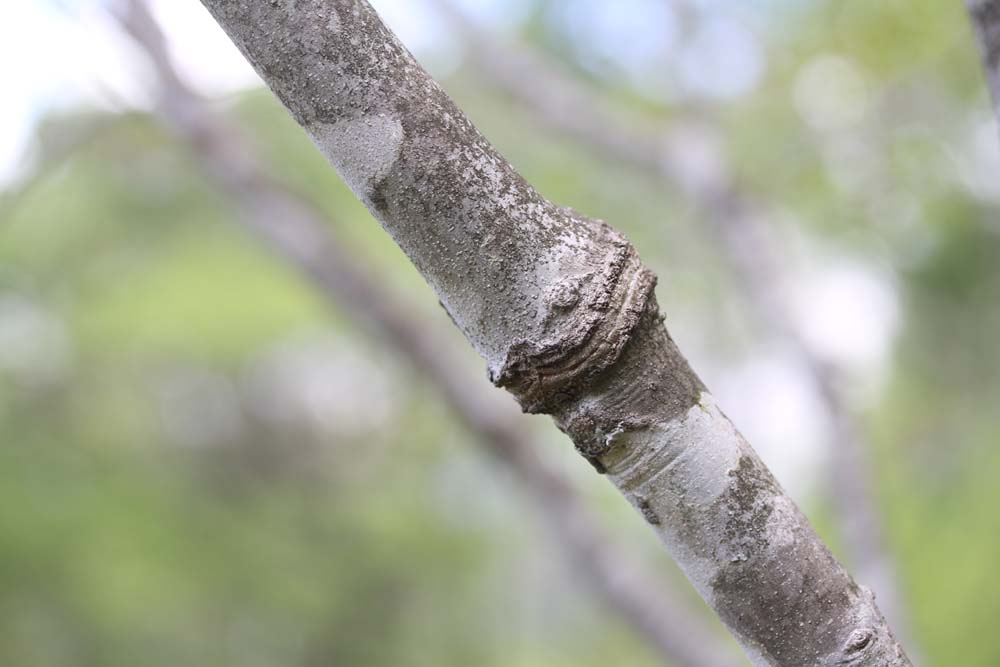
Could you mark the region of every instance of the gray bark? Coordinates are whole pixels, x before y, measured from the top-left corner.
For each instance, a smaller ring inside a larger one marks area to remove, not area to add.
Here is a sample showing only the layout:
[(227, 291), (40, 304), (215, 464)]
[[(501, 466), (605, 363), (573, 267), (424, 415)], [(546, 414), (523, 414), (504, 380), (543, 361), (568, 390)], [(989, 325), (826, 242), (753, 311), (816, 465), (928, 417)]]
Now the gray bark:
[(904, 614), (893, 562), (884, 540), (885, 531), (877, 502), (869, 448), (860, 425), (848, 406), (842, 389), (849, 385), (841, 368), (824, 360), (796, 330), (782, 287), (791, 284), (779, 243), (765, 221), (769, 210), (740, 185), (718, 136), (703, 123), (680, 122), (666, 133), (657, 125), (634, 119), (626, 126), (619, 113), (556, 64), (525, 46), (509, 49), (471, 23), (446, 0), (435, 0), (432, 4), (471, 37), (470, 52), (480, 70), (538, 118), (546, 127), (584, 143), (601, 155), (653, 175), (678, 188), (691, 199), (706, 225), (706, 232), (735, 279), (734, 283), (764, 329), (794, 355), (828, 423), (829, 495), (846, 553), (860, 580), (877, 593), (880, 608), (904, 638)]
[(988, 82), (998, 117), (1000, 120), (1000, 0), (967, 0), (967, 4), (976, 34), (986, 73)]
[(472, 388), (435, 342), (435, 336), (405, 314), (405, 308), (378, 287), (361, 263), (347, 255), (317, 206), (269, 177), (250, 141), (215, 117), (200, 98), (181, 79), (169, 55), (163, 35), (143, 0), (129, 0), (115, 13), (125, 31), (134, 38), (148, 56), (158, 79), (160, 116), (190, 148), (211, 181), (239, 213), (238, 220), (265, 242), (266, 246), (308, 278), (320, 294), (381, 337), (389, 348), (419, 371), (478, 442), (513, 471), (535, 502), (550, 531), (583, 581), (670, 665), (692, 667), (733, 664), (734, 655), (718, 642), (714, 632), (636, 558), (620, 549), (600, 528), (600, 522), (568, 480), (535, 454), (536, 447), (517, 426), (498, 414), (480, 390)]
[(491, 380), (511, 391), (526, 411), (549, 413), (595, 467), (604, 472), (654, 528), (704, 599), (718, 614), (757, 665), (910, 665), (868, 592), (853, 582), (746, 442), (725, 417), (668, 336), (652, 292), (655, 280), (626, 239), (607, 225), (546, 201), (498, 154), (362, 0), (202, 0), (324, 154), (435, 289), (451, 317), (485, 359)]

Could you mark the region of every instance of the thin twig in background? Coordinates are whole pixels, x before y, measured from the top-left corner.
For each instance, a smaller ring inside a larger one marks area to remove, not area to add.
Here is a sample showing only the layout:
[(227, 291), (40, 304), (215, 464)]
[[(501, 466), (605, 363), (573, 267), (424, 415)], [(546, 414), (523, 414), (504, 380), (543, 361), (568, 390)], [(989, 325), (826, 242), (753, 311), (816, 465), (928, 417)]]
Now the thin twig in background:
[(825, 414), (830, 461), (829, 496), (849, 561), (857, 568), (858, 581), (874, 589), (881, 609), (900, 635), (910, 638), (893, 559), (887, 546), (872, 473), (870, 445), (865, 441), (862, 428), (845, 399), (846, 376), (842, 369), (824, 359), (795, 328), (783, 288), (791, 283), (781, 255), (781, 245), (764, 220), (768, 208), (756, 200), (738, 183), (719, 136), (706, 124), (686, 120), (666, 129), (636, 118), (626, 126), (620, 113), (566, 70), (526, 45), (507, 46), (468, 19), (448, 0), (433, 0), (433, 5), (468, 36), (468, 48), (477, 68), (522, 106), (530, 110), (547, 127), (587, 145), (608, 158), (652, 174), (679, 188), (691, 201), (706, 223), (711, 238), (761, 325), (793, 355)]
[(139, 43), (154, 65), (159, 81), (161, 115), (191, 148), (215, 184), (239, 211), (239, 220), (261, 238), (267, 246), (307, 276), (323, 296), (366, 324), (434, 386), (454, 413), (483, 446), (512, 469), (534, 499), (537, 506), (582, 577), (667, 664), (693, 666), (734, 664), (733, 656), (701, 618), (680, 599), (664, 595), (663, 585), (597, 527), (600, 521), (564, 477), (535, 454), (534, 447), (514, 425), (499, 416), (448, 360), (425, 326), (403, 315), (404, 309), (376, 287), (377, 283), (343, 252), (324, 216), (312, 203), (271, 179), (261, 166), (248, 140), (214, 117), (201, 100), (181, 79), (170, 58), (161, 31), (142, 0), (131, 0), (115, 13), (124, 29)]

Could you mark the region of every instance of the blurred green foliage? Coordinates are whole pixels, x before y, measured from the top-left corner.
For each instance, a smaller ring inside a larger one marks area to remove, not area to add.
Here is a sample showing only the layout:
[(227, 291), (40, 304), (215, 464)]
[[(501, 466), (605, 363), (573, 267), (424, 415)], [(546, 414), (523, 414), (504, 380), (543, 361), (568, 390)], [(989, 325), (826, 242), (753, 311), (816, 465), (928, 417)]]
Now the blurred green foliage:
[[(574, 580), (552, 544), (540, 538), (516, 484), (477, 451), (420, 381), (242, 232), (183, 146), (143, 114), (54, 116), (39, 129), (39, 146), (52, 148), (82, 134), (92, 137), (59, 160), (43, 160), (35, 180), (0, 201), (0, 664), (28, 667), (66, 665), (511, 665), (518, 667), (655, 664), (648, 651)], [(773, 4), (774, 19), (759, 35), (768, 57), (767, 75), (753, 93), (718, 110), (718, 121), (747, 186), (798, 224), (802, 235), (891, 272), (902, 306), (902, 322), (884, 387), (867, 411), (880, 489), (922, 657), (927, 665), (1000, 665), (1000, 641), (991, 633), (1000, 605), (993, 565), (1000, 557), (1000, 428), (996, 408), (1000, 400), (1000, 233), (996, 189), (982, 194), (972, 154), (998, 133), (978, 133), (987, 111), (976, 57), (959, 3), (851, 1)], [(623, 227), (661, 276), (660, 300), (679, 325), (680, 342), (723, 360), (754, 354), (756, 339), (724, 264), (701, 232), (689, 204), (656, 182), (554, 137), (468, 72), (458, 71), (447, 86), (482, 129), (545, 195)], [(443, 319), (428, 288), (268, 94), (255, 91), (227, 111), (252, 134), (279, 176), (324, 207), (343, 237), (420, 317)], [(860, 75), (866, 94), (864, 115), (848, 126), (794, 99), (808, 65), (831, 55)], [(663, 558), (639, 524), (602, 486), (592, 488), (622, 538)], [(669, 122), (673, 110), (595, 78), (613, 96)], [(525, 33), (551, 50), (561, 43), (535, 16)], [(833, 544), (820, 494), (804, 500)], [(566, 447), (561, 462), (570, 473), (594, 481)], [(333, 369), (318, 385), (308, 368)], [(455, 363), (476, 366), (465, 350)]]
[[(358, 336), (359, 330), (230, 220), (228, 204), (208, 187), (183, 146), (146, 116), (51, 119), (40, 132), (53, 139), (92, 124), (97, 135), (5, 202), (0, 242), (0, 336), (14, 342), (0, 357), (0, 663), (15, 665), (599, 665), (620, 654), (650, 665), (646, 650), (616, 621), (609, 621), (562, 571), (566, 566), (523, 520), (516, 487), (453, 424), (401, 362)], [(268, 128), (264, 152), (295, 175), (295, 185), (329, 207), (343, 237), (366, 246), (374, 275), (418, 296), (417, 316), (440, 317), (439, 307), (402, 257), (269, 98), (255, 93), (232, 111), (246, 127)], [(289, 350), (303, 358), (284, 371), (306, 386), (315, 380), (298, 365), (332, 368), (329, 384), (361, 394), (360, 413), (314, 414), (330, 406), (324, 385), (281, 396), (287, 385), (260, 382), (261, 367), (280, 365)]]

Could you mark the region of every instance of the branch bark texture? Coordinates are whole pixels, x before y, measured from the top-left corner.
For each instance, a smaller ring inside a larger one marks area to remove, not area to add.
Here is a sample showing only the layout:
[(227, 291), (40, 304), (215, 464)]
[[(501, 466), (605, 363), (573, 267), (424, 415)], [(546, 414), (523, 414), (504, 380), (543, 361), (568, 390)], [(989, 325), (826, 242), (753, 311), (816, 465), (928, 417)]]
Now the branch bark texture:
[(824, 414), (828, 429), (829, 473), (828, 490), (845, 550), (861, 581), (877, 592), (880, 609), (905, 638), (903, 607), (878, 505), (870, 461), (870, 448), (842, 390), (848, 383), (843, 369), (824, 360), (797, 331), (782, 287), (791, 283), (778, 240), (765, 221), (768, 208), (754, 198), (739, 181), (716, 133), (705, 124), (681, 120), (668, 132), (651, 123), (635, 122), (626, 125), (606, 101), (549, 59), (526, 46), (508, 47), (470, 22), (449, 0), (433, 0), (433, 5), (471, 38), (470, 51), (477, 68), (520, 104), (533, 112), (543, 125), (593, 148), (599, 155), (650, 174), (674, 186), (689, 198), (706, 224), (706, 233), (735, 279), (735, 285), (765, 331), (792, 353)]
[(550, 413), (585, 457), (609, 477), (654, 528), (704, 599), (719, 615), (757, 665), (910, 665), (868, 592), (853, 582), (692, 372), (665, 329), (652, 292), (655, 279), (626, 240), (608, 225), (546, 201), (512, 169), (403, 47), (364, 0), (202, 0), (328, 159), (436, 290), (451, 317), (484, 358), (492, 381), (511, 390), (526, 411)]

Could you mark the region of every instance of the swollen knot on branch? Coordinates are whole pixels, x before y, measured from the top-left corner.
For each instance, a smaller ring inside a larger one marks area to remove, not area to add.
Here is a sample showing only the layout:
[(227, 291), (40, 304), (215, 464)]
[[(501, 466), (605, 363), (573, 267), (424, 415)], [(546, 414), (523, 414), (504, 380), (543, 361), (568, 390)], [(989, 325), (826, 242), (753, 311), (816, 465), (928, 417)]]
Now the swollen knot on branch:
[(513, 393), (524, 411), (530, 413), (552, 413), (579, 397), (590, 382), (618, 359), (640, 321), (656, 282), (656, 276), (642, 264), (635, 250), (625, 238), (601, 222), (601, 232), (610, 250), (602, 266), (579, 278), (554, 283), (544, 293), (547, 321), (554, 320), (559, 333), (543, 341), (519, 341), (509, 349), (500, 371), (492, 378), (495, 384)]

